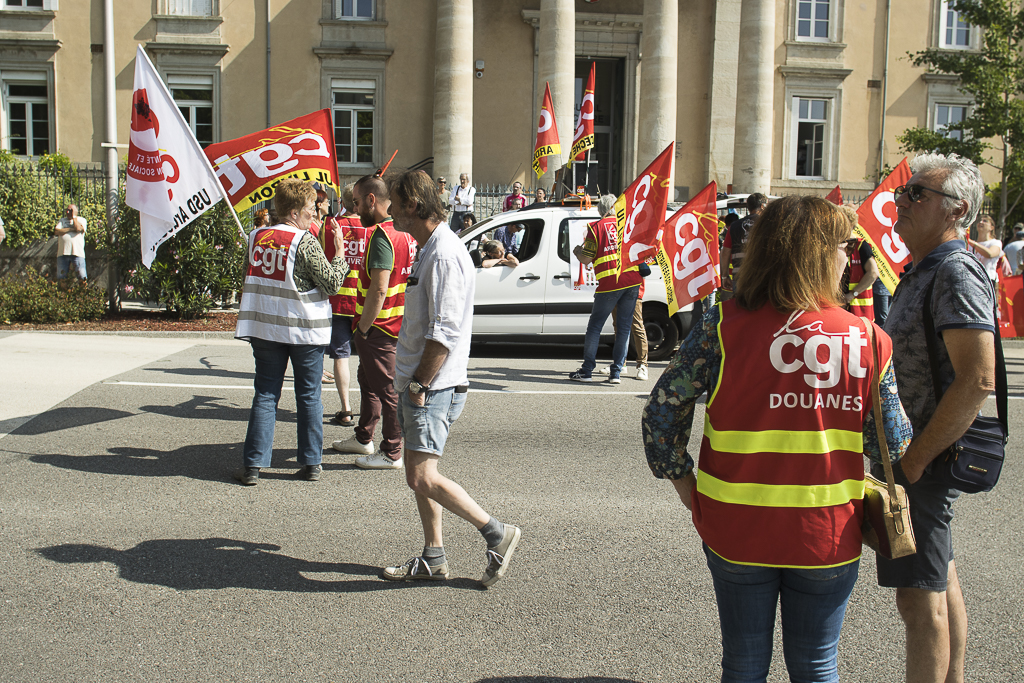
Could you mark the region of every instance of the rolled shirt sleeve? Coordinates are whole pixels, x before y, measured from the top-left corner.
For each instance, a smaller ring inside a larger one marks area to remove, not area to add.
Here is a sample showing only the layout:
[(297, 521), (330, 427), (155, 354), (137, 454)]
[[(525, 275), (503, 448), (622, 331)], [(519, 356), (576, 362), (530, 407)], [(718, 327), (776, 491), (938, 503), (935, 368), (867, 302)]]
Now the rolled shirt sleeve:
[(428, 301), (429, 320), (427, 333), (424, 338), (439, 343), (452, 352), (463, 333), (462, 327), (465, 316), (465, 303), (467, 299), (467, 284), (465, 274), (457, 262), (451, 259), (438, 259), (433, 265), (432, 271), (433, 289)]

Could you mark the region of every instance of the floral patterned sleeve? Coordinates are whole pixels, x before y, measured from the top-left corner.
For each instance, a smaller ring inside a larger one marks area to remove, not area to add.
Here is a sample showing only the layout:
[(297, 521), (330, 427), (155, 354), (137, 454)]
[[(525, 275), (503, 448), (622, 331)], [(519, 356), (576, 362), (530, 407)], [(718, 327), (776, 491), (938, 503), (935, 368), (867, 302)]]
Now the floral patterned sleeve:
[(722, 359), (717, 327), (720, 309), (716, 306), (703, 316), (699, 324), (694, 327), (656, 384), (645, 407), (642, 418), (643, 440), (649, 467), (656, 478), (681, 479), (693, 470), (694, 460), (686, 451), (691, 432), (695, 405), (701, 394), (717, 383)]
[[(895, 462), (903, 456), (913, 437), (913, 429), (899, 398), (893, 366), (891, 362), (880, 383), (880, 399), (884, 430), (891, 460)], [(864, 453), (872, 462), (882, 463), (873, 413), (873, 408), (866, 417), (863, 428), (864, 446)]]
[(301, 292), (309, 291), (319, 286), (329, 295), (337, 294), (342, 285), (349, 266), (342, 255), (336, 256), (332, 261), (328, 261), (318, 240), (312, 234), (307, 232), (301, 239), (297, 249), (294, 277), (296, 285)]

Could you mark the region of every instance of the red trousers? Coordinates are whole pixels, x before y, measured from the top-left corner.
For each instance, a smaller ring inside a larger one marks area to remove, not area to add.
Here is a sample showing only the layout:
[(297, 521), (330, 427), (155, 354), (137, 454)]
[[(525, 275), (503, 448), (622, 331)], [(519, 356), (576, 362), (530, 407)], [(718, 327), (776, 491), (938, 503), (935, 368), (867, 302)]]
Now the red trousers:
[(354, 434), (361, 443), (372, 441), (378, 422), (382, 420), (381, 428), (382, 436), (379, 450), (395, 461), (402, 456), (400, 425), (398, 419), (398, 396), (394, 386), (397, 340), (373, 326), (365, 339), (358, 333), (353, 335), (359, 360), (357, 378), (360, 388), (360, 418)]

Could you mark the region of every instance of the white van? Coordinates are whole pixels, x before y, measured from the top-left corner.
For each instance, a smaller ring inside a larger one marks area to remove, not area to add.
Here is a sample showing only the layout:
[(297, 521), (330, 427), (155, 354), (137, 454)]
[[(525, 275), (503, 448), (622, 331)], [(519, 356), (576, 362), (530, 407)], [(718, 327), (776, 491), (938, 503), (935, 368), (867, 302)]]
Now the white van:
[[(598, 219), (596, 208), (581, 210), (577, 207), (546, 205), (496, 215), (481, 221), (460, 236), (471, 254), (501, 226), (518, 223), (524, 226), (517, 267), (499, 266), (487, 269), (477, 267), (473, 331), (474, 341), (507, 341), (577, 343), (582, 345), (592, 305), (596, 282), (591, 271), (583, 268), (581, 285), (581, 266), (571, 253), (574, 246), (582, 244), (588, 225)], [(644, 321), (648, 339), (650, 361), (669, 358), (690, 329), (693, 306), (689, 304), (674, 317), (669, 317), (664, 283), (660, 269), (655, 266), (646, 278), (643, 306)], [(602, 342), (613, 341), (613, 328), (610, 317), (602, 332)]]

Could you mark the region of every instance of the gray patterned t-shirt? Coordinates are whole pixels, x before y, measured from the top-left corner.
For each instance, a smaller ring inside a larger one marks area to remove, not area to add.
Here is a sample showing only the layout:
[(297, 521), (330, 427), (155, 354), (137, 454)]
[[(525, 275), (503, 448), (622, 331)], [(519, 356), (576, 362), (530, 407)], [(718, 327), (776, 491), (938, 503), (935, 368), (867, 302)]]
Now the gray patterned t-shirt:
[(953, 240), (941, 244), (903, 276), (894, 293), (890, 310), (884, 329), (893, 339), (893, 358), (900, 398), (917, 437), (929, 422), (937, 404), (928, 354), (924, 323), (925, 292), (934, 277), (935, 282), (931, 299), (931, 310), (937, 334), (937, 353), (941, 386), (944, 392), (956, 377), (940, 333), (948, 329), (985, 329), (995, 333), (994, 307), (995, 296), (984, 267), (974, 255), (967, 252), (963, 240)]

